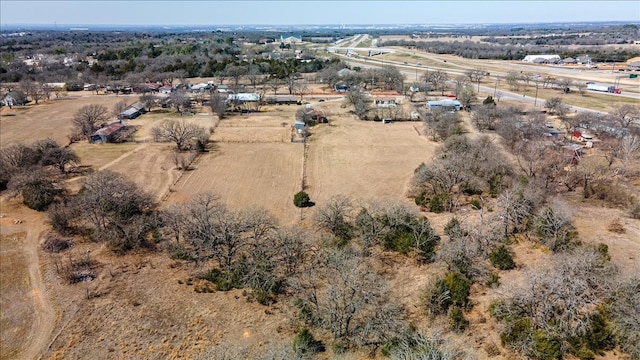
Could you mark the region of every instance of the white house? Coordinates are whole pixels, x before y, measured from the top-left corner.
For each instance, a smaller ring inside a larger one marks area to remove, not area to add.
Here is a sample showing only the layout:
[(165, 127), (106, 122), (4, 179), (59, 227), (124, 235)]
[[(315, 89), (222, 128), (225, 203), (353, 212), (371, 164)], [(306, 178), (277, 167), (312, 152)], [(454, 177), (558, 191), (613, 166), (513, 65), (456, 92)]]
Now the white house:
[(237, 94), (229, 94), (227, 99), (228, 101), (245, 102), (256, 102), (260, 101), (260, 95), (256, 93), (239, 93)]
[(282, 43), (289, 44), (298, 43), (302, 43), (302, 39), (300, 35), (293, 35), (285, 37), (282, 35), (281, 34), (280, 41)]
[(539, 55), (526, 55), (524, 59), (521, 61), (531, 63), (538, 62), (553, 63), (557, 63), (561, 61), (561, 59), (559, 55), (546, 54), (544, 54)]

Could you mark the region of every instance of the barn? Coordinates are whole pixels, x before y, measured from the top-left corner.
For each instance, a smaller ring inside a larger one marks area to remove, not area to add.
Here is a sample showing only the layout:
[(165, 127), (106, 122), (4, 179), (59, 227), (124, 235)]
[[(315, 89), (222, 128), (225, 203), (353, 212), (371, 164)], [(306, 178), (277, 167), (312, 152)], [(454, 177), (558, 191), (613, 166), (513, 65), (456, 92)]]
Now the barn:
[(146, 112), (145, 106), (141, 102), (137, 102), (133, 104), (128, 106), (125, 110), (118, 115), (119, 120), (120, 119), (134, 119), (143, 114)]
[(114, 141), (115, 138), (118, 134), (126, 129), (125, 125), (119, 122), (116, 123), (112, 123), (98, 130), (91, 136), (90, 141), (93, 143), (110, 142)]

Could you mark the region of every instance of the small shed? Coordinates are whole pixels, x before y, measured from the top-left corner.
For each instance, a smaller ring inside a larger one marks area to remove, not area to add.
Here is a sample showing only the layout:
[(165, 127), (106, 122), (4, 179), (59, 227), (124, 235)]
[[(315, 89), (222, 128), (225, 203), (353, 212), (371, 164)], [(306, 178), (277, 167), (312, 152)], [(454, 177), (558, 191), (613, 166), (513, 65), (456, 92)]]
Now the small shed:
[(305, 127), (305, 123), (302, 121), (295, 121), (294, 123), (294, 127), (299, 131), (303, 129)]

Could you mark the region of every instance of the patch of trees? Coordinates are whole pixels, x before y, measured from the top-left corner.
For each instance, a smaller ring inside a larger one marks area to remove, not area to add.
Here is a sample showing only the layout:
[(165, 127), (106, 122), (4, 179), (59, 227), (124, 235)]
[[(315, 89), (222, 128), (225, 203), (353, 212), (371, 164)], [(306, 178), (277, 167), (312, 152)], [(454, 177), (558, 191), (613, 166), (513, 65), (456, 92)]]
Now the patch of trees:
[(16, 144), (0, 149), (0, 190), (10, 189), (22, 195), (24, 204), (33, 209), (40, 211), (45, 210), (62, 192), (62, 188), (58, 185), (60, 175), (67, 174), (68, 166), (77, 164), (79, 159), (73, 150), (59, 146), (52, 138), (37, 141), (30, 145)]
[(524, 283), (503, 300), (492, 304), (490, 308), (491, 314), (503, 323), (504, 329), (501, 333), (502, 344), (527, 356), (543, 359), (559, 359), (569, 353), (582, 359), (591, 358), (613, 348), (616, 342), (611, 322), (613, 317), (607, 310), (607, 303), (611, 297), (614, 276), (616, 269), (609, 261), (607, 253), (588, 247), (581, 247), (571, 251), (554, 255), (550, 267), (533, 269), (526, 272)]
[(113, 251), (121, 253), (137, 248), (153, 246), (153, 234), (161, 225), (160, 220), (155, 211), (155, 203), (151, 196), (142, 191), (137, 185), (122, 175), (108, 170), (94, 172), (86, 178), (80, 191), (77, 195), (70, 195), (49, 210), (49, 218), (53, 229), (62, 234), (85, 234), (97, 241), (106, 242)]
[(444, 143), (443, 147), (439, 149), (434, 160), (430, 164), (423, 163), (415, 170), (413, 180), (413, 191), (416, 203), (434, 212), (453, 211), (459, 207), (463, 197), (488, 195), (496, 198), (509, 183), (509, 178), (514, 174), (509, 162), (489, 137), (483, 137), (473, 140), (461, 135), (455, 135), (448, 138)]

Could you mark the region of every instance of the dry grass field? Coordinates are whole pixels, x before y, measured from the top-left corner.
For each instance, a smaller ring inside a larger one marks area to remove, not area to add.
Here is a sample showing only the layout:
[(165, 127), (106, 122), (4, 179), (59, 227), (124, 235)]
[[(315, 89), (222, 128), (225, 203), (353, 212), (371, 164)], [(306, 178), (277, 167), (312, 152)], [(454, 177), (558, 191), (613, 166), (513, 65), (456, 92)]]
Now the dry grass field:
[(0, 111), (0, 143), (4, 147), (17, 142), (28, 143), (49, 137), (54, 139), (63, 146), (69, 143), (68, 135), (72, 134), (72, 123), (73, 115), (83, 106), (93, 104), (104, 105), (110, 111), (116, 103), (124, 99), (132, 103), (136, 101), (137, 97), (129, 96), (93, 95), (83, 92), (76, 95), (71, 95), (65, 98), (42, 101), (37, 105), (28, 105), (11, 109), (3, 106)]
[(364, 122), (347, 115), (317, 130), (311, 137), (307, 162), (307, 179), (308, 191), (312, 200), (320, 204), (337, 194), (349, 195), (355, 199), (365, 200), (382, 199), (405, 199), (406, 187), (416, 167), (422, 162), (429, 161), (437, 145), (418, 134), (423, 125), (419, 122), (399, 122), (388, 124), (377, 122)]
[(292, 203), (293, 195), (300, 190), (303, 153), (303, 145), (292, 143), (220, 143), (216, 149), (208, 154), (202, 155), (193, 166), (193, 170), (186, 172), (173, 188), (175, 192), (170, 195), (169, 202), (189, 199), (198, 193), (211, 192), (220, 196), (232, 209), (264, 208), (285, 223), (294, 223), (299, 217), (299, 212)]

